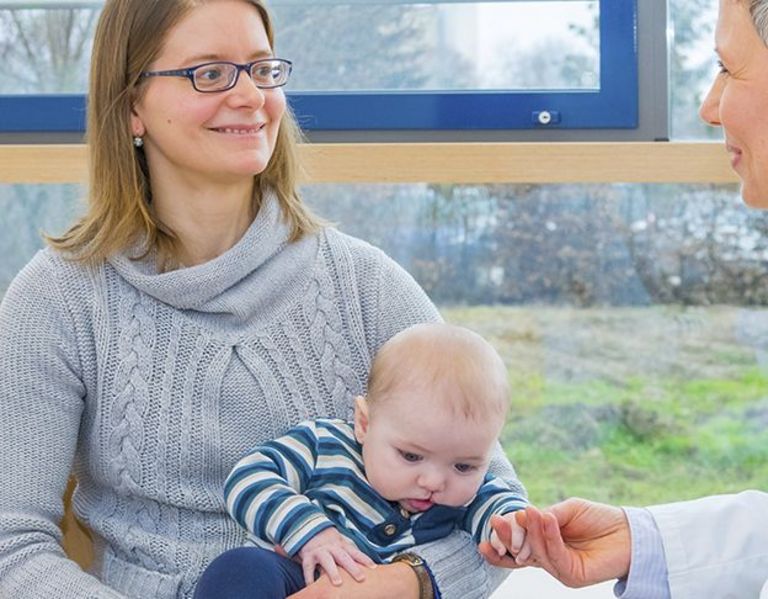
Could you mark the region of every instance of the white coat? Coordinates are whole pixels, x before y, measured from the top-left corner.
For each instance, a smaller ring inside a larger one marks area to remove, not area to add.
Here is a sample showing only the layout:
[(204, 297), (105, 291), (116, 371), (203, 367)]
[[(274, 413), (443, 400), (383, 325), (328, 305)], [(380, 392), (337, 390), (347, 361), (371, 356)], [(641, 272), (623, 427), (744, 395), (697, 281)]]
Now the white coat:
[(713, 496), (691, 501), (649, 507), (662, 536), (668, 570), (671, 599), (768, 599), (768, 492), (746, 491), (735, 495)]

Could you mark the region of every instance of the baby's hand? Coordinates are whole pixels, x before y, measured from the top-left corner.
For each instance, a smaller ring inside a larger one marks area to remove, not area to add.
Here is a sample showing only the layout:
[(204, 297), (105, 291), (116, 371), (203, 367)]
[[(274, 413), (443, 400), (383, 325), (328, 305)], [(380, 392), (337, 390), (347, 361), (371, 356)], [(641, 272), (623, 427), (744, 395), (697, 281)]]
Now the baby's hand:
[(500, 519), (506, 522), (511, 530), (511, 542), (508, 547), (502, 542), (497, 533), (496, 528), (495, 518), (492, 518), (491, 523), (492, 529), (489, 541), (491, 545), (501, 558), (509, 554), (518, 565), (530, 556), (531, 552), (530, 545), (526, 543), (526, 529), (520, 526), (517, 522), (513, 512), (502, 515)]
[(310, 539), (297, 553), (301, 560), (306, 585), (310, 585), (315, 579), (315, 569), (319, 566), (326, 573), (333, 584), (338, 586), (342, 584), (342, 579), (338, 570), (337, 565), (345, 569), (358, 583), (365, 579), (364, 572), (360, 565), (375, 567), (373, 560), (357, 548), (352, 541), (342, 535), (334, 528), (328, 528), (323, 530)]

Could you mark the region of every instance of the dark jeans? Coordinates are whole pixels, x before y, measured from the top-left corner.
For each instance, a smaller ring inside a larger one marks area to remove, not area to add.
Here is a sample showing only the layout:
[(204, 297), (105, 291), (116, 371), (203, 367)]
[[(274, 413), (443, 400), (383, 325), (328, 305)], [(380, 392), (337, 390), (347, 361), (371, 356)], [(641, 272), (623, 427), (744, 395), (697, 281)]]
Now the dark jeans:
[(284, 599), (289, 595), (299, 591), (305, 586), (302, 568), (300, 564), (271, 551), (255, 547), (242, 547), (224, 552), (214, 560), (203, 573), (197, 585), (193, 599)]

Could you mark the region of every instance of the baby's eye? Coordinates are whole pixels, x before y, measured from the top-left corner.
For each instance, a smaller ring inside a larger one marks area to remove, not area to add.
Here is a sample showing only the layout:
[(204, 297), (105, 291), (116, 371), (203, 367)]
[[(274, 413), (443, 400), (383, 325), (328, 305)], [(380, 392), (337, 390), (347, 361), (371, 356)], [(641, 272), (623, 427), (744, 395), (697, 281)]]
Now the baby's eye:
[(469, 464), (457, 463), (459, 464), (455, 464), (455, 468), (459, 473), (466, 474), (474, 471), (478, 468), (476, 466)]
[(403, 459), (409, 462), (417, 462), (421, 460), (422, 456), (414, 453), (400, 450), (398, 450)]
[(728, 74), (729, 71), (722, 61), (723, 60), (718, 60), (717, 63), (718, 68), (720, 74)]

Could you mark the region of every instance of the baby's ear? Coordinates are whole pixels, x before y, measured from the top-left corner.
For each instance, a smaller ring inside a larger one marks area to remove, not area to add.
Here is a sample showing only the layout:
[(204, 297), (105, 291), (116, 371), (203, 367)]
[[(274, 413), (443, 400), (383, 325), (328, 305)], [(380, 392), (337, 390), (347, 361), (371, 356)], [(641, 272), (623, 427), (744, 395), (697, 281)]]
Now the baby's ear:
[(369, 409), (367, 399), (363, 396), (358, 396), (355, 398), (354, 415), (354, 429), (355, 437), (360, 444), (363, 444), (368, 431), (369, 421)]

